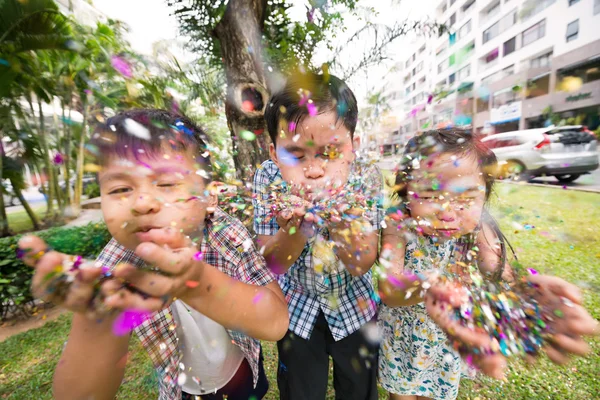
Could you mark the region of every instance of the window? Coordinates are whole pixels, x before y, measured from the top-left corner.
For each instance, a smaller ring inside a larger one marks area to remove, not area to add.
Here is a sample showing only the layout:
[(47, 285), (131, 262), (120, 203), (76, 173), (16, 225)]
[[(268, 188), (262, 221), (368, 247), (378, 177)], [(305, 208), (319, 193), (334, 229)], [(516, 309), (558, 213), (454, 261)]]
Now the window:
[[(573, 90), (572, 85), (573, 81), (581, 82), (583, 84), (595, 81), (600, 80), (600, 54), (596, 54), (591, 59), (571, 67), (568, 67), (557, 71), (557, 90), (562, 90), (566, 91)], [(572, 79), (574, 78), (580, 78), (578, 79)]]
[(415, 52), (412, 56), (412, 61), (414, 62), (416, 59), (416, 54)]
[(417, 74), (418, 73), (422, 71), (424, 66), (424, 62), (422, 61), (417, 65), (416, 70)]
[(455, 81), (456, 79), (456, 74), (454, 73), (452, 73), (449, 77), (448, 81), (451, 86)]
[(461, 82), (467, 79), (470, 75), (470, 65), (467, 65), (458, 71), (458, 80)]
[(517, 23), (518, 19), (518, 15), (516, 7), (515, 9), (510, 12), (502, 18), (499, 22), (500, 22), (500, 29), (502, 32), (508, 29)]
[(405, 89), (405, 94), (408, 95), (409, 95), (411, 90), (410, 86)]
[(450, 66), (454, 65), (456, 61), (456, 57), (455, 54), (451, 54), (453, 55), (450, 55), (449, 60), (449, 66)]
[(537, 0), (529, 2), (532, 4), (528, 7), (524, 7), (521, 13), (521, 21), (525, 21), (539, 13), (557, 1), (555, 0)]
[(472, 5), (474, 4), (476, 0), (468, 0), (463, 4), (462, 8), (462, 12), (465, 13), (468, 11), (466, 10), (470, 10)]
[(476, 105), (476, 112), (481, 112), (490, 110), (489, 109), (489, 96), (484, 96), (486, 97), (481, 96), (477, 96)]
[(416, 67), (412, 69), (412, 76), (414, 77), (416, 74)]
[(507, 77), (514, 74), (514, 64), (504, 68), (501, 72), (502, 72), (502, 78)]
[(447, 48), (446, 43), (443, 43), (441, 46), (440, 45), (436, 51), (436, 56), (440, 56), (444, 53)]
[(489, 28), (483, 32), (483, 41), (484, 45), (486, 43), (495, 37), (499, 35), (500, 32), (499, 27), (500, 27), (499, 22), (497, 22)]
[(410, 62), (410, 59), (406, 61), (405, 64), (405, 68), (408, 68), (410, 64), (411, 60)]
[(447, 66), (448, 60), (445, 60), (439, 64), (438, 67), (438, 74), (442, 72), (445, 68), (446, 64)]
[(579, 2), (579, 0), (569, 0), (569, 6), (571, 6)]
[(455, 24), (456, 22), (456, 13), (455, 13), (451, 15), (449, 20), (448, 21), (448, 27), (449, 27)]
[(496, 80), (500, 79), (500, 75), (501, 71), (498, 71), (498, 72), (491, 74), (483, 78), (481, 84), (484, 85), (489, 84), (496, 81)]
[(512, 53), (516, 50), (516, 36), (503, 43), (503, 56), (506, 56)]
[(594, 5), (593, 14), (595, 15), (599, 13), (600, 13), (600, 0), (596, 0), (594, 1)]
[(509, 104), (513, 102), (518, 99), (519, 93), (511, 87), (495, 92), (493, 96), (493, 103), (492, 108), (498, 108), (505, 104)]
[(423, 53), (426, 49), (426, 45), (424, 43), (423, 45), (419, 50), (419, 54)]
[(579, 21), (578, 19), (568, 24), (566, 34), (566, 41), (569, 42), (573, 40), (577, 39), (579, 30)]
[(415, 81), (412, 85), (412, 90), (413, 92), (416, 88), (416, 83)]
[(550, 67), (550, 61), (553, 54), (552, 52), (549, 52), (538, 57), (531, 59), (530, 64), (530, 68)]
[(422, 128), (426, 127), (426, 125), (428, 122), (428, 118), (424, 118), (420, 120), (419, 121), (419, 126)]
[(450, 6), (452, 6), (456, 1), (457, 0), (450, 0)]
[(542, 75), (529, 80), (527, 83), (527, 89), (526, 98), (528, 99), (545, 95), (549, 93), (550, 85), (550, 73), (546, 73)]
[(486, 13), (486, 15), (488, 18), (492, 16), (500, 10), (500, 1), (498, 1), (498, 2), (491, 7), (490, 7)]
[(459, 40), (464, 37), (469, 33), (470, 33), (472, 28), (471, 25), (472, 25), (470, 20), (466, 23), (459, 29), (458, 34), (458, 38)]
[(544, 19), (526, 30), (522, 33), (522, 47), (526, 46), (545, 36), (545, 31), (546, 23), (545, 19)]

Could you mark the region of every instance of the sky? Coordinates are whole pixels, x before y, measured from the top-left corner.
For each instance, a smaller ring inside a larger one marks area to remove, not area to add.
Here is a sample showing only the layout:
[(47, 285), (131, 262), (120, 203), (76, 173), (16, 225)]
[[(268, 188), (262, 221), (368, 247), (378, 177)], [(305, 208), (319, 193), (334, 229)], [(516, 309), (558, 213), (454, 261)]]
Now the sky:
[[(129, 26), (130, 31), (127, 37), (135, 50), (145, 54), (151, 54), (153, 42), (166, 39), (178, 39), (187, 40), (178, 33), (178, 24), (176, 18), (171, 15), (171, 10), (166, 4), (166, 0), (94, 0), (94, 6), (109, 17), (123, 21)], [(371, 22), (391, 25), (396, 21), (407, 20), (419, 20), (427, 17), (427, 10), (433, 10), (433, 6), (438, 0), (361, 0), (358, 4), (368, 7), (372, 7), (379, 13)], [(402, 48), (406, 46), (410, 39), (404, 39), (395, 41), (390, 47), (391, 60), (378, 66), (373, 67), (361, 74), (354, 77), (349, 83), (361, 104), (370, 90), (376, 89), (383, 84), (384, 78), (392, 65), (402, 59)], [(348, 16), (345, 21), (349, 24), (347, 35), (342, 34), (334, 41), (334, 48), (344, 45), (348, 35), (362, 26), (364, 22)], [(356, 55), (356, 49), (365, 49), (370, 43), (368, 39), (364, 39), (342, 54), (340, 59), (342, 63), (351, 62)], [(306, 18), (305, 0), (297, 0), (292, 12), (292, 19), (299, 19)], [(331, 58), (331, 51), (320, 49), (316, 54), (315, 58), (317, 65)]]

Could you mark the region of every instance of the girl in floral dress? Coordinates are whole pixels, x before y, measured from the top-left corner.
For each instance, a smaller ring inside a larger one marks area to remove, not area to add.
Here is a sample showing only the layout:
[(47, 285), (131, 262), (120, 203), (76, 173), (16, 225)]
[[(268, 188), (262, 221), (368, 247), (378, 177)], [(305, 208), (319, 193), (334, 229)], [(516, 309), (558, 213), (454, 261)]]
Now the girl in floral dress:
[[(380, 277), (379, 286), (383, 303), (379, 312), (379, 325), (382, 336), (379, 363), (379, 380), (383, 388), (390, 393), (390, 399), (453, 399), (457, 397), (461, 374), (468, 372), (458, 353), (448, 343), (446, 335), (429, 316), (423, 302), (422, 291), (427, 288), (427, 280), (423, 274), (431, 275), (463, 274), (465, 264), (475, 264), (484, 272), (496, 278), (509, 278), (509, 269), (505, 269), (505, 240), (494, 221), (484, 209), (493, 185), (492, 168), (497, 163), (493, 153), (468, 132), (459, 130), (429, 131), (409, 144), (404, 160), (396, 177), (396, 192), (402, 203), (399, 211), (391, 214), (384, 232), (381, 264), (387, 269)], [(415, 273), (412, 283), (406, 284), (406, 273)]]

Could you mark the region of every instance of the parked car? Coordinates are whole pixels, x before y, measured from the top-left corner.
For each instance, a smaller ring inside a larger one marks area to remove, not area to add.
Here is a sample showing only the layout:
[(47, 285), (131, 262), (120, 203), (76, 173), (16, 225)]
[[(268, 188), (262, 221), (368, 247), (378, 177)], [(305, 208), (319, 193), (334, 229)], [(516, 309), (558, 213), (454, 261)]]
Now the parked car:
[(571, 126), (553, 127), (515, 131), (491, 135), (481, 140), (489, 146), (498, 158), (501, 178), (528, 179), (540, 176), (554, 176), (561, 182), (572, 182), (581, 176), (599, 168), (597, 141), (595, 134), (583, 125)]

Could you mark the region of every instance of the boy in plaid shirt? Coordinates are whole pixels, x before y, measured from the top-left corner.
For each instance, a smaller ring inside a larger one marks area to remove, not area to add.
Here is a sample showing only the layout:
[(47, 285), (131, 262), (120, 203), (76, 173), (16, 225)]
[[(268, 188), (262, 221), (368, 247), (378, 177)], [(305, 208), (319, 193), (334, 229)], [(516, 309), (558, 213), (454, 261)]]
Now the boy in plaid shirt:
[(344, 82), (331, 75), (303, 74), (297, 73), (289, 78), (284, 88), (272, 96), (264, 116), (272, 142), (270, 149), (271, 160), (264, 162), (254, 176), (255, 231), (269, 268), (279, 274), (279, 282), (288, 302), (290, 321), (289, 332), (278, 343), (279, 362), (278, 383), (281, 399), (322, 400), (326, 395), (330, 355), (333, 360), (336, 398), (347, 400), (376, 399), (377, 344), (373, 334), (378, 298), (373, 288), (370, 270), (376, 259), (380, 228), (383, 214), (377, 200), (381, 197), (383, 182), (381, 174), (374, 166), (363, 166), (355, 160), (358, 141), (354, 136), (358, 112), (355, 96)]
[[(35, 295), (61, 304), (74, 312), (72, 329), (62, 357), (55, 372), (53, 389), (56, 399), (114, 398), (123, 378), (130, 334), (114, 334), (116, 310), (151, 310), (136, 331), (159, 373), (159, 399), (235, 399), (262, 398), (269, 388), (263, 368), (259, 339), (278, 340), (285, 334), (288, 324), (286, 303), (278, 284), (253, 245), (249, 234), (240, 222), (218, 208), (216, 195), (207, 188), (210, 164), (204, 133), (186, 118), (162, 110), (132, 110), (110, 118), (93, 137), (103, 170), (99, 174), (104, 219), (113, 238), (100, 255), (97, 264), (76, 266), (81, 262), (63, 254), (45, 250), (45, 244), (38, 238), (30, 236), (21, 240), (20, 247), (26, 250), (24, 261), (37, 268), (32, 284)], [(104, 278), (98, 291), (99, 278), (115, 265), (109, 279)], [(67, 276), (76, 273), (76, 278), (66, 287)]]

